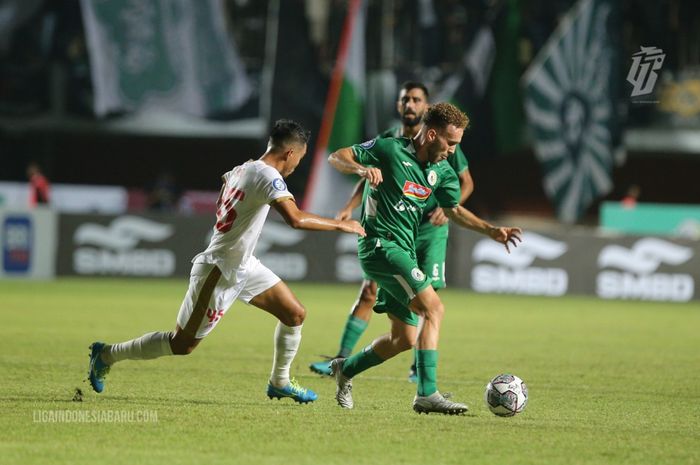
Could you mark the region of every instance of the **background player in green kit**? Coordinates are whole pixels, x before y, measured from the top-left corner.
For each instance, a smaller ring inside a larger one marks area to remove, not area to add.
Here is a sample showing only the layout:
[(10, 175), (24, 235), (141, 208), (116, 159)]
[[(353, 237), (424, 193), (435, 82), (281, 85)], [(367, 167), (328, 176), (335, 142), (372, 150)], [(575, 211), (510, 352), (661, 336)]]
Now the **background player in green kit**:
[[(440, 289), (446, 287), (445, 274), (445, 262), (448, 233), (448, 219), (432, 196), (421, 220), (416, 241), (416, 252), (419, 268), (431, 277), (433, 288)], [(429, 94), (426, 86), (420, 82), (408, 81), (401, 85), (397, 103), (397, 110), (401, 118), (401, 125), (390, 129), (380, 134), (379, 138), (396, 137), (414, 138), (422, 126), (422, 120), (429, 104)], [(336, 357), (346, 357), (352, 353), (356, 344), (368, 325), (376, 299), (377, 287), (375, 282), (369, 279), (364, 279), (358, 297), (351, 310), (341, 336), (339, 348)], [(453, 155), (448, 158), (448, 162), (457, 175), (460, 186), (460, 199), (458, 203), (463, 204), (473, 191), (473, 181), (469, 172), (467, 159), (458, 144)], [(352, 218), (352, 211), (360, 205), (366, 181), (363, 179), (357, 184), (351, 197), (346, 205), (335, 217), (339, 220), (346, 220)], [(309, 364), (312, 372), (331, 376), (330, 359)], [(417, 382), (415, 361), (409, 371), (409, 381)]]
[(419, 268), (416, 256), (415, 241), (421, 219), (432, 195), (450, 220), (457, 225), (480, 232), (505, 245), (507, 251), (520, 240), (521, 229), (508, 227), (494, 227), (459, 205), (460, 193), (457, 175), (445, 160), (454, 153), (468, 123), (466, 115), (449, 103), (438, 103), (426, 112), (423, 126), (413, 139), (403, 138), (376, 139), (336, 151), (329, 156), (330, 163), (342, 173), (358, 175), (368, 181), (363, 197), (362, 223), (367, 235), (358, 242), (358, 254), (363, 272), (378, 285), (376, 312), (387, 313), (391, 324), (390, 332), (379, 337), (363, 350), (347, 358), (335, 358), (330, 365), (337, 382), (336, 399), (343, 408), (353, 408), (352, 377), (415, 346), (418, 378), (417, 393), (412, 407), (416, 412), (464, 413), (468, 406), (443, 397), (437, 387), (438, 342), (444, 307), (428, 276)]

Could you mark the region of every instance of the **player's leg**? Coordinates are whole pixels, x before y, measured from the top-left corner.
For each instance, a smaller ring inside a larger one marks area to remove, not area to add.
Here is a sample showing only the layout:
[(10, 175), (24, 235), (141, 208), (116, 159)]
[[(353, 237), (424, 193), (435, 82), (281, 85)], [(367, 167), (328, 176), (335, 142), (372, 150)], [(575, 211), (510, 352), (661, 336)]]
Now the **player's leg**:
[(411, 349), (415, 343), (416, 333), (416, 325), (405, 322), (392, 314), (388, 314), (391, 324), (390, 332), (379, 337), (361, 351), (347, 358), (336, 358), (331, 363), (331, 367), (336, 379), (336, 400), (341, 407), (351, 409), (355, 405), (352, 396), (352, 378), (360, 373), (380, 364), (402, 352)]
[[(432, 225), (428, 220), (419, 226), (416, 241), (416, 254), (419, 268), (431, 278), (431, 285), (436, 291), (446, 287), (445, 274), (445, 264), (448, 233), (448, 225), (436, 226)], [(415, 355), (414, 360), (409, 370), (408, 381), (417, 383), (417, 371)]]
[[(215, 265), (203, 264), (196, 264), (192, 267), (189, 286), (178, 316), (176, 330), (167, 332), (151, 332), (137, 338), (116, 344), (106, 344), (97, 341), (91, 345), (90, 365), (88, 378), (95, 392), (102, 392), (104, 388), (104, 377), (115, 363), (125, 360), (144, 360), (173, 355), (185, 355), (191, 353), (205, 335), (213, 329), (226, 310), (217, 311), (212, 309), (223, 307), (215, 305), (215, 289), (221, 278), (221, 272)], [(228, 308), (229, 303), (223, 308)]]
[(402, 352), (409, 350), (415, 345), (417, 330), (416, 326), (401, 320), (392, 314), (388, 314), (391, 325), (390, 332), (380, 336), (362, 351), (346, 359), (343, 364), (342, 369), (343, 373), (346, 377), (350, 378), (397, 355)]
[(279, 320), (274, 333), (274, 349), (272, 369), (267, 388), (267, 397), (280, 399), (287, 396), (297, 402), (307, 403), (316, 400), (317, 396), (313, 391), (301, 387), (290, 375), (290, 367), (297, 352), (301, 341), (301, 331), (306, 314), (306, 310), (287, 285), (261, 263), (257, 262), (256, 266), (251, 272), (244, 290), (239, 294), (239, 299), (251, 304), (273, 315)]
[(450, 400), (443, 397), (437, 389), (438, 345), (441, 325), (444, 314), (444, 306), (436, 292), (432, 287), (428, 287), (417, 293), (410, 304), (410, 308), (422, 317), (418, 330), (416, 345), (416, 364), (418, 381), (417, 386), (417, 392), (413, 406), (415, 411), (419, 413), (427, 413), (434, 412), (450, 414), (459, 414), (467, 411), (467, 406)]
[(412, 347), (415, 341), (416, 328), (419, 316), (408, 308), (408, 304), (420, 290), (430, 286), (430, 280), (418, 269), (415, 257), (410, 252), (389, 243), (377, 248), (371, 256), (363, 257), (361, 261), (365, 273), (378, 283), (377, 301), (373, 310), (378, 313), (387, 313), (391, 315), (392, 330), (389, 334), (382, 336), (362, 351), (346, 359), (340, 358), (333, 360), (332, 367), (337, 382), (336, 399), (343, 408), (352, 408), (353, 404), (351, 396), (352, 377)]
[[(362, 284), (357, 300), (355, 302), (347, 319), (341, 337), (339, 350), (334, 358), (343, 357), (348, 357), (351, 353), (367, 327), (372, 314), (372, 308), (376, 300), (377, 287), (375, 282), (366, 278)], [(309, 364), (310, 371), (320, 374), (330, 376), (331, 374), (330, 359), (316, 362)]]
[(352, 308), (347, 320), (342, 334), (338, 356), (343, 357), (349, 356), (366, 328), (372, 315), (372, 309), (376, 300), (377, 290), (377, 286), (375, 282), (371, 280), (365, 279), (362, 284), (358, 297)]

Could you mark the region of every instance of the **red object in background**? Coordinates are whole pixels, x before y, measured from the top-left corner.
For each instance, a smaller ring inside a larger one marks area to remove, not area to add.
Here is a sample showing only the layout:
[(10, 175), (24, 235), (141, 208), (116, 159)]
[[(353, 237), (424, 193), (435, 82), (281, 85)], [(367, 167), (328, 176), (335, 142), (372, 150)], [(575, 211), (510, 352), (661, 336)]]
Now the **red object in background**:
[(627, 196), (623, 198), (621, 202), (624, 208), (631, 209), (635, 207), (637, 202), (636, 198), (631, 196)]
[(29, 202), (31, 207), (48, 204), (50, 199), (49, 194), (50, 188), (50, 184), (47, 178), (38, 172), (31, 175), (29, 179), (30, 191), (30, 195)]

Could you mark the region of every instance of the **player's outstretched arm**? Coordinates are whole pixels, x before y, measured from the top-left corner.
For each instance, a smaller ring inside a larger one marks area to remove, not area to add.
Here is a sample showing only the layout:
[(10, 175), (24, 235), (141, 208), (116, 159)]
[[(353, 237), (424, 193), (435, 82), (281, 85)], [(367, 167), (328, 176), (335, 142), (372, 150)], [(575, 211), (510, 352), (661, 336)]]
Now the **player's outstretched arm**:
[(521, 236), (522, 230), (516, 227), (497, 227), (490, 224), (463, 207), (458, 206), (456, 207), (443, 209), (448, 218), (456, 224), (462, 227), (474, 230), (490, 237), (494, 240), (503, 244), (510, 254), (510, 246), (517, 247), (518, 243), (522, 242)]
[(315, 215), (298, 209), (295, 201), (287, 197), (286, 199), (273, 203), (274, 208), (278, 211), (288, 225), (295, 229), (299, 229), (321, 231), (339, 231), (349, 233), (354, 233), (364, 237), (366, 234), (363, 228), (357, 221), (351, 220), (336, 220)]
[[(459, 204), (463, 205), (473, 192), (474, 188), (474, 183), (469, 170), (465, 169), (458, 175), (460, 187), (460, 199)], [(431, 223), (436, 226), (440, 226), (447, 223), (448, 219), (441, 208), (438, 207), (429, 214), (430, 220)]]
[(372, 187), (375, 187), (380, 184), (383, 180), (381, 171), (377, 168), (371, 167), (366, 167), (355, 160), (355, 156), (351, 148), (347, 147), (331, 153), (328, 159), (329, 163), (337, 170), (345, 174), (355, 174), (369, 181)]

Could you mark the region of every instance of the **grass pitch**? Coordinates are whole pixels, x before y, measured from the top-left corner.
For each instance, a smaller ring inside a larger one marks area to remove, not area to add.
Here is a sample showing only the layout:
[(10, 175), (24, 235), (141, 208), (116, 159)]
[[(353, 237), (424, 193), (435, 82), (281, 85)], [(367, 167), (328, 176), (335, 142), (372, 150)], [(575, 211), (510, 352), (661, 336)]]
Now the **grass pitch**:
[[(320, 393), (315, 404), (297, 405), (289, 400), (269, 401), (264, 393), (271, 362), (274, 318), (254, 308), (236, 302), (217, 329), (189, 356), (118, 364), (108, 377), (106, 392), (97, 396), (85, 382), (89, 343), (95, 340), (118, 342), (155, 330), (172, 330), (187, 280), (163, 281), (63, 279), (47, 283), (0, 281), (1, 348), (0, 357), (0, 463), (5, 464), (197, 464), (503, 464), (699, 464), (700, 455), (700, 306), (629, 302), (607, 302), (585, 298), (552, 299), (477, 295), (449, 289), (441, 293), (447, 309), (440, 349), (439, 388), (471, 406), (467, 416), (417, 415), (410, 409), (415, 387), (407, 382), (408, 353), (356, 377), (354, 385), (355, 410), (343, 411), (334, 403), (334, 381), (311, 374), (306, 367), (322, 353), (334, 354), (348, 309), (356, 294), (356, 286), (291, 285), (309, 312), (293, 373), (304, 385)], [(483, 403), (483, 389), (490, 378), (502, 372), (514, 372), (528, 383), (531, 399), (524, 414), (512, 418), (495, 418)], [(388, 328), (386, 317), (375, 315), (358, 348)], [(54, 421), (65, 410), (78, 412), (67, 421)], [(84, 392), (83, 402), (72, 401), (76, 387)], [(109, 414), (133, 421), (110, 421)]]

